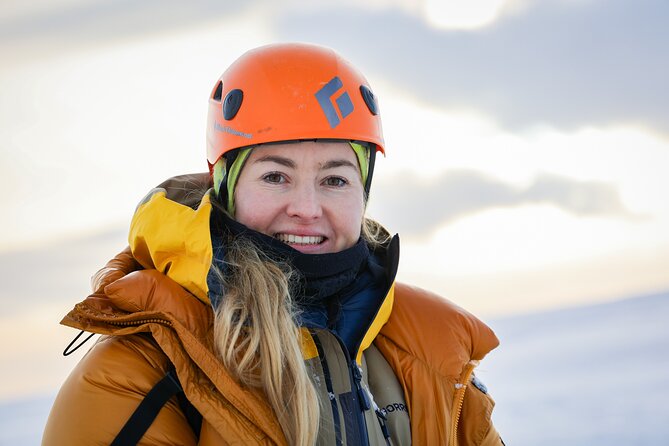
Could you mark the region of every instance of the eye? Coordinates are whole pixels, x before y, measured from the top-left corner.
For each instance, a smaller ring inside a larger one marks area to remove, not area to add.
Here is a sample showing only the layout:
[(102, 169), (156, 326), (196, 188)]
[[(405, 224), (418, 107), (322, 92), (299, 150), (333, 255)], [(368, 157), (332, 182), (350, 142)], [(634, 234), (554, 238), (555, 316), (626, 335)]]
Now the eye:
[(271, 172), (266, 174), (261, 178), (265, 181), (265, 182), (275, 184), (281, 184), (285, 182), (286, 181), (284, 176), (280, 173), (276, 172)]
[(325, 179), (324, 182), (325, 186), (335, 187), (337, 188), (346, 186), (349, 182), (347, 180), (341, 177), (336, 176), (332, 176)]

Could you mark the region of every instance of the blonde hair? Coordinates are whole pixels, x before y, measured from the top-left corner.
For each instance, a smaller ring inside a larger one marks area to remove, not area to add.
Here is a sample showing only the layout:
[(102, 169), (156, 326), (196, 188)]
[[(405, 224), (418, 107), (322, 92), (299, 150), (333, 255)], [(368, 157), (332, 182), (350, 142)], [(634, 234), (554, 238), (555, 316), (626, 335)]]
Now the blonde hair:
[(249, 240), (241, 237), (227, 245), (226, 257), (229, 273), (221, 277), (226, 293), (215, 312), (214, 334), (216, 347), (227, 370), (241, 383), (248, 386), (262, 389), (277, 417), (287, 441), (291, 445), (313, 445), (317, 439), (320, 416), (320, 409), (318, 397), (307, 372), (301, 349), (301, 339), (299, 329), (295, 323), (295, 313), (290, 291), (293, 272), (287, 265), (276, 263), (265, 257), (259, 249)]
[[(275, 413), (288, 443), (292, 445), (313, 445), (317, 439), (320, 419), (321, 403), (309, 376), (302, 354), (300, 330), (295, 321), (297, 312), (291, 294), (293, 280), (297, 275), (288, 264), (275, 262), (267, 257), (249, 238), (237, 237), (231, 239), (226, 247), (225, 261), (228, 273), (217, 272), (226, 292), (221, 302), (215, 310), (214, 339), (217, 350), (227, 370), (242, 384), (262, 390)], [(389, 234), (379, 223), (365, 217), (361, 226), (361, 236), (373, 250), (391, 240)], [(217, 211), (226, 213), (219, 201), (215, 199), (214, 204)]]
[(378, 222), (370, 218), (364, 217), (361, 229), (361, 236), (372, 249), (376, 249), (387, 244), (392, 238), (389, 232)]

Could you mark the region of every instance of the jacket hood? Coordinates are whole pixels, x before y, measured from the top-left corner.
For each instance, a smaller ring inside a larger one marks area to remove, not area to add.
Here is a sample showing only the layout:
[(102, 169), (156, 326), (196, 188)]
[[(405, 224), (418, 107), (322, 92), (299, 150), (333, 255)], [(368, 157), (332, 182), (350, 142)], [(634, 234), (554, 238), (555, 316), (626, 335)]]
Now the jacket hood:
[(209, 304), (207, 276), (211, 267), (213, 255), (209, 223), (212, 210), (211, 189), (207, 190), (195, 208), (180, 203), (169, 197), (167, 188), (159, 187), (150, 192), (139, 204), (131, 222), (128, 242), (133, 255), (139, 264), (146, 269), (154, 269), (166, 275), (190, 292), (203, 302)]

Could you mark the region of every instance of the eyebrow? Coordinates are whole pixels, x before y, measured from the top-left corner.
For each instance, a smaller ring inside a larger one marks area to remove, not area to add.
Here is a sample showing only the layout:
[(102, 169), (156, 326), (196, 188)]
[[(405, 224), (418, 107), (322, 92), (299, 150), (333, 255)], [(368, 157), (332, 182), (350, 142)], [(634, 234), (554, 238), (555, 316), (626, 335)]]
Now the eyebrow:
[[(296, 169), (297, 167), (295, 162), (288, 158), (272, 155), (267, 155), (256, 160), (255, 163), (266, 162), (273, 162), (284, 166), (292, 169)], [(359, 168), (355, 165), (349, 161), (344, 159), (336, 159), (334, 160), (330, 160), (324, 163), (320, 168), (320, 170), (324, 170), (331, 169), (339, 167), (350, 167), (356, 170)]]
[(293, 161), (287, 158), (278, 156), (267, 155), (256, 160), (255, 163), (266, 162), (273, 162), (284, 166), (290, 168), (295, 169), (296, 165)]
[(356, 170), (359, 168), (348, 160), (341, 159), (339, 160), (333, 160), (327, 161), (323, 166), (322, 164), (321, 170), (331, 169), (339, 167), (350, 167)]

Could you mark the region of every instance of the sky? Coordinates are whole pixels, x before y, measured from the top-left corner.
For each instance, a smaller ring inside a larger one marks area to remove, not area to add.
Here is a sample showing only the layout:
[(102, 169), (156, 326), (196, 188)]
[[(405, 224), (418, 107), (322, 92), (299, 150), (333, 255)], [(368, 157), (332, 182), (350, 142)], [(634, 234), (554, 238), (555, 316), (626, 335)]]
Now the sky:
[[(393, 0), (318, 2), (252, 0), (245, 2), (217, 1), (5, 0), (0, 7), (0, 186), (6, 192), (0, 199), (4, 218), (0, 219), (0, 298), (8, 310), (0, 331), (4, 338), (26, 328), (61, 343), (72, 334), (65, 328), (56, 335), (47, 327), (88, 292), (89, 277), (123, 246), (133, 209), (148, 190), (172, 175), (205, 170), (205, 122), (208, 95), (218, 77), (233, 60), (252, 47), (274, 42), (302, 41), (331, 46), (364, 72), (379, 100), (388, 156), (378, 160), (368, 213), (402, 238), (399, 279), (436, 291), (486, 318), (589, 303), (669, 290), (669, 174), (669, 61), (667, 54), (669, 4), (660, 0), (539, 0), (425, 1)], [(52, 345), (6, 346), (5, 355), (18, 358), (26, 348), (35, 354)]]

